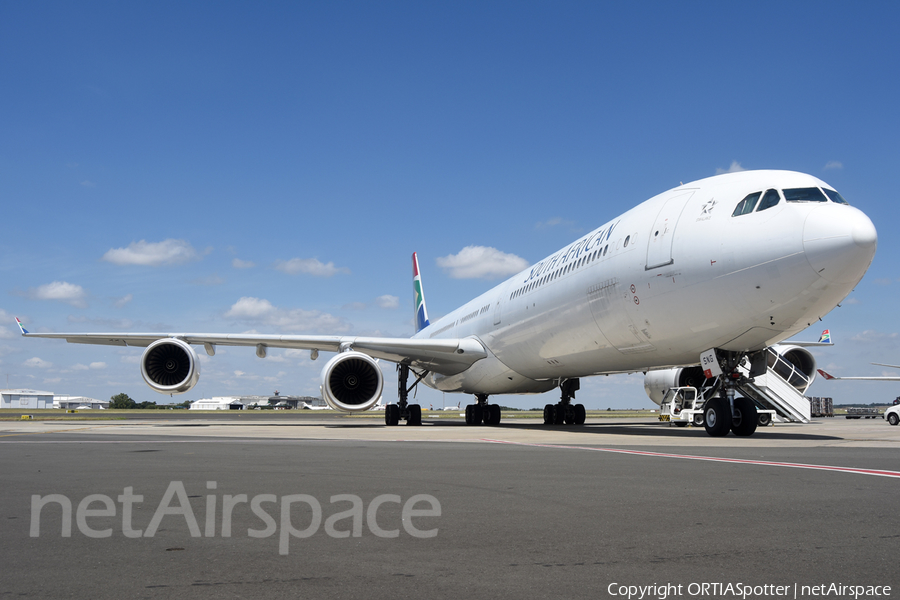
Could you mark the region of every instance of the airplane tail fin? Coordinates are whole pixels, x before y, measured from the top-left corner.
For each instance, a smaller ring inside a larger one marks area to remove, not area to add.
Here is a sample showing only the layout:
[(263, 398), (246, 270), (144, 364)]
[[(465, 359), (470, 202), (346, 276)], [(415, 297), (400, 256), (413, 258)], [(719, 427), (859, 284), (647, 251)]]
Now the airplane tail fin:
[(818, 373), (823, 376), (826, 380), (831, 380), (836, 379), (836, 378), (828, 373), (821, 369), (817, 369)]
[(24, 327), (18, 317), (14, 317), (21, 331), (22, 335), (28, 334), (29, 333)]
[(830, 331), (827, 329), (822, 332), (822, 333), (819, 340), (817, 341), (820, 343), (828, 343), (828, 344), (832, 343), (831, 340)]
[(412, 256), (413, 265), (414, 293), (415, 320), (417, 333), (426, 327), (430, 325), (427, 314), (417, 256), (415, 251)]

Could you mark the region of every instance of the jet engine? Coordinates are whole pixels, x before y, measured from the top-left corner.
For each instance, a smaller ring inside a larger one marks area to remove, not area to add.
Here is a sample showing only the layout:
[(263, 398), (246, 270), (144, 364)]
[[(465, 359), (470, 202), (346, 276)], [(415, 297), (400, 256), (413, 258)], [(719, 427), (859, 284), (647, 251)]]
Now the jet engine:
[(331, 408), (347, 412), (365, 411), (374, 406), (381, 398), (383, 386), (383, 376), (377, 362), (369, 356), (359, 352), (349, 351), (338, 354), (326, 363), (321, 372), (321, 390), (324, 400)]
[(776, 344), (767, 350), (767, 363), (768, 367), (795, 388), (799, 392), (803, 394), (816, 378), (817, 374), (815, 357), (805, 348), (800, 346)]
[(708, 388), (714, 388), (717, 380), (707, 380), (699, 366), (693, 367), (682, 367), (651, 371), (646, 374), (644, 380), (645, 391), (650, 399), (655, 403), (660, 405), (667, 391), (673, 387), (684, 387), (688, 386), (696, 387), (703, 397)]
[(178, 394), (186, 392), (193, 388), (199, 380), (200, 372), (200, 366), (198, 356), (190, 345), (185, 341), (174, 338), (164, 338), (152, 342), (144, 352), (141, 358), (141, 373), (146, 383), (155, 391), (166, 394)]

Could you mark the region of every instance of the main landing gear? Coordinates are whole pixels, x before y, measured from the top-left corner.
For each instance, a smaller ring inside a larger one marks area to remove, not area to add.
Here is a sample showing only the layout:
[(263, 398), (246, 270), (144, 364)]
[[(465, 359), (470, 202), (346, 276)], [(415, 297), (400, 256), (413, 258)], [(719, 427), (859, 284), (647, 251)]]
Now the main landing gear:
[(721, 392), (719, 397), (710, 398), (706, 403), (704, 411), (704, 426), (709, 436), (720, 437), (727, 435), (729, 431), (740, 437), (751, 436), (756, 431), (759, 420), (756, 407), (752, 400), (742, 397), (735, 397), (737, 384), (741, 377), (737, 369), (743, 357), (740, 353), (728, 352), (724, 360)]
[(544, 424), (549, 425), (553, 424), (558, 425), (564, 424), (571, 425), (584, 425), (586, 418), (586, 412), (585, 407), (581, 404), (572, 405), (571, 400), (575, 398), (575, 393), (580, 387), (580, 380), (577, 378), (565, 380), (560, 384), (561, 396), (560, 402), (554, 405), (550, 404), (545, 405), (543, 413), (544, 420)]
[(408, 404), (408, 393), (427, 375), (427, 371), (418, 376), (414, 384), (407, 389), (407, 384), (410, 370), (408, 366), (402, 364), (398, 366), (398, 404), (390, 404), (385, 406), (385, 425), (392, 426), (398, 425), (400, 420), (405, 420), (407, 425), (416, 426), (422, 424), (421, 410), (421, 406), (417, 404)]
[(501, 410), (499, 405), (493, 404), (488, 404), (488, 394), (476, 394), (476, 404), (467, 405), (465, 411), (465, 416), (466, 424), (471, 425), (477, 425), (481, 424), (490, 425), (499, 425), (501, 418)]

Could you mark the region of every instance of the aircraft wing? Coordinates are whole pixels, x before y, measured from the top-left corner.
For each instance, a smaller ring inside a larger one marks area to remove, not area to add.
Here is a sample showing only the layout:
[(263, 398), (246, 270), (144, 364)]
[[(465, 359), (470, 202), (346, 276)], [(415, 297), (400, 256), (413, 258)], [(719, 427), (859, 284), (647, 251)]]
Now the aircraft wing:
[[(818, 373), (823, 376), (827, 380), (861, 380), (884, 381), (900, 381), (900, 377), (836, 377), (829, 374), (821, 369), (817, 369)], [(894, 366), (892, 365), (878, 365), (881, 366)]]
[(830, 331), (827, 329), (822, 332), (818, 341), (817, 342), (805, 341), (793, 341), (791, 340), (783, 342), (781, 344), (803, 347), (809, 347), (832, 346), (834, 345), (831, 340)]
[(258, 355), (267, 348), (283, 348), (335, 352), (350, 349), (366, 354), (374, 358), (408, 365), (445, 375), (452, 375), (462, 372), (487, 355), (485, 348), (476, 337), (456, 339), (426, 339), (342, 336), (231, 334), (183, 333), (30, 333), (19, 324), (24, 337), (63, 339), (70, 343), (145, 347), (158, 339), (175, 338), (193, 345), (203, 345), (211, 356), (216, 346), (256, 346)]

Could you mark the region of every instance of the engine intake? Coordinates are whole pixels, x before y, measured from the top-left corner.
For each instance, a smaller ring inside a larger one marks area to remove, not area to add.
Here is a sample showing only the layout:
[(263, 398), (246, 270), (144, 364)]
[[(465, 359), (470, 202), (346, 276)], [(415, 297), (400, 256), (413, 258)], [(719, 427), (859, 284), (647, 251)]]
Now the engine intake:
[(190, 345), (182, 340), (173, 338), (167, 338), (153, 341), (144, 352), (141, 358), (141, 375), (150, 388), (160, 393), (167, 394), (178, 394), (186, 392), (193, 388), (199, 380), (200, 372), (200, 366), (198, 356)]
[(777, 344), (769, 349), (767, 356), (768, 367), (773, 370), (802, 394), (812, 383), (816, 377), (816, 361), (814, 357), (806, 348), (798, 346)]
[(382, 396), (383, 384), (383, 376), (377, 362), (367, 355), (359, 352), (351, 351), (338, 354), (325, 364), (321, 373), (321, 390), (324, 400), (331, 408), (347, 412), (356, 412), (368, 410), (376, 404)]

